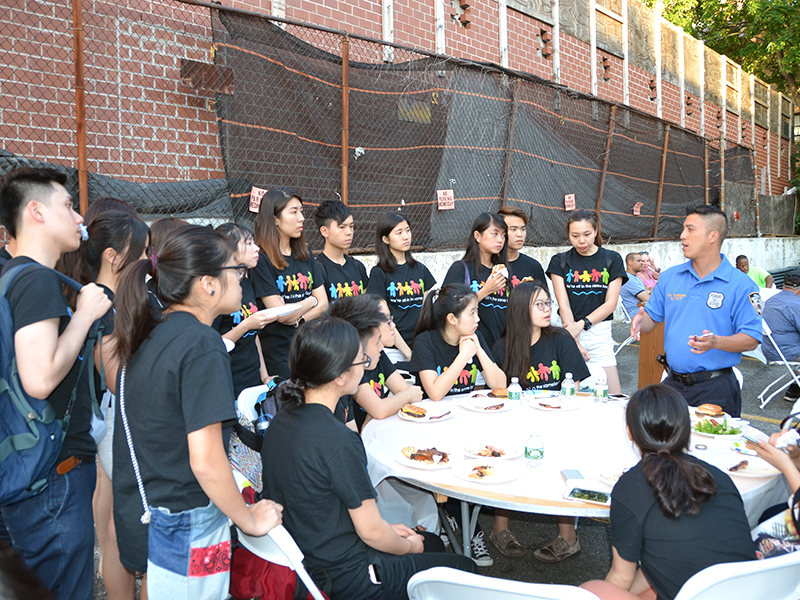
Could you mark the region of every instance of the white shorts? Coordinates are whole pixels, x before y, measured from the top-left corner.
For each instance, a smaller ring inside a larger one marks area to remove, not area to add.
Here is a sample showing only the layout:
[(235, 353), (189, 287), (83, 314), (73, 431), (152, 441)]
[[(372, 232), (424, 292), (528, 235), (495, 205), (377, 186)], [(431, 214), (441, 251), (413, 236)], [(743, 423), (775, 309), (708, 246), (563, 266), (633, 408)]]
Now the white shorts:
[(612, 321), (604, 321), (592, 326), (590, 330), (581, 332), (578, 338), (579, 343), (586, 349), (590, 357), (589, 364), (596, 365), (602, 367), (615, 367), (617, 364), (614, 352), (614, 343), (612, 335)]

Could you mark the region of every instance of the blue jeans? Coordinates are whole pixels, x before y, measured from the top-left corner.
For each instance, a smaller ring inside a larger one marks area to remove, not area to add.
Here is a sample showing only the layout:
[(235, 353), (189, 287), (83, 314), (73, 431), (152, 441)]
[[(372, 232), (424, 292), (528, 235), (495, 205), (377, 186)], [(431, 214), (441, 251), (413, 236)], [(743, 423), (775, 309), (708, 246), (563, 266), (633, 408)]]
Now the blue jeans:
[(93, 600), (94, 540), (92, 498), (96, 481), (96, 467), (94, 463), (81, 462), (73, 469), (64, 475), (57, 474), (54, 467), (48, 476), (48, 486), (41, 494), (10, 506), (2, 507), (2, 516), (14, 547), (21, 555), (27, 564), (53, 593), (55, 600)]

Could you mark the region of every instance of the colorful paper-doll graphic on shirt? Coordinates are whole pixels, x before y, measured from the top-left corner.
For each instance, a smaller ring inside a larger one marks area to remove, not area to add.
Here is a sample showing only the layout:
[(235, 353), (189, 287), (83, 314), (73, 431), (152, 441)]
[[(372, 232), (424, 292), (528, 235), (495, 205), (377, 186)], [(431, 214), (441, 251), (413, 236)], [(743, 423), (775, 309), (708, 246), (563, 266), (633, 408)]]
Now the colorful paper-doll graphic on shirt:
[[(508, 287), (504, 287), (499, 290), (485, 297), (480, 303), (481, 306), (501, 309), (502, 310), (506, 309), (508, 302), (508, 295), (510, 291)], [(472, 279), (469, 287), (477, 294), (479, 290), (485, 286), (486, 282)]]
[(335, 300), (339, 298), (357, 296), (365, 293), (365, 286), (362, 280), (346, 282), (339, 282), (335, 283), (331, 282), (328, 290), (331, 300)]
[(386, 288), (389, 297), (388, 301), (398, 308), (405, 310), (411, 308), (421, 308), (425, 291), (425, 284), (423, 278), (418, 281), (414, 280), (408, 281), (390, 281)]
[[(460, 373), (458, 378), (451, 388), (447, 395), (450, 395), (471, 392), (474, 387), (477, 380), (478, 370), (477, 366), (471, 359)], [(445, 367), (437, 366), (437, 376), (447, 371), (449, 367)]]
[[(233, 320), (234, 326), (238, 325), (253, 314), (258, 311), (257, 306), (251, 302), (247, 305), (243, 304), (239, 310), (230, 314)], [(257, 334), (257, 330), (250, 330), (241, 336), (243, 338)]]
[(531, 366), (526, 377), (532, 387), (539, 389), (554, 389), (558, 387), (560, 382), (562, 370), (560, 366), (554, 358), (548, 367), (541, 363), (535, 366)]
[(306, 298), (312, 290), (313, 286), (313, 276), (310, 270), (305, 273), (299, 272), (292, 275), (279, 275), (275, 281), (281, 295), (286, 300), (294, 300)]

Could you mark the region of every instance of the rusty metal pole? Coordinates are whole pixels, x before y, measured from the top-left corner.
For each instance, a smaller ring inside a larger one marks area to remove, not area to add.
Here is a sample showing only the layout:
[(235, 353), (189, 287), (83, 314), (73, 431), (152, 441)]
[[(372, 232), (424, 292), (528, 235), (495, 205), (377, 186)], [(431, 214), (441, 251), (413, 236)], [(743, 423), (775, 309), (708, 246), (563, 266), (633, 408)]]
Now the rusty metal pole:
[(665, 130), (664, 143), (662, 151), (662, 156), (660, 176), (657, 197), (657, 202), (655, 212), (655, 218), (652, 238), (658, 240), (658, 229), (664, 182), (666, 161), (670, 130), (670, 125), (666, 125)]
[(760, 202), (758, 190), (758, 183), (755, 175), (757, 167), (754, 148), (750, 150), (751, 163), (753, 167), (754, 185), (753, 192), (756, 211), (756, 231), (757, 237), (762, 237), (762, 234), (760, 226)]
[(73, 12), (73, 28), (74, 50), (76, 102), (76, 136), (78, 155), (79, 201), (79, 212), (84, 215), (88, 207), (88, 178), (86, 148), (86, 128), (85, 113), (83, 49), (82, 6), (81, 0), (72, 0)]
[(720, 208), (724, 213), (725, 205), (725, 191), (724, 187), (725, 175), (725, 167), (724, 163), (725, 159), (725, 141), (724, 134), (721, 132), (719, 143), (720, 167)]
[(348, 171), (349, 149), (349, 37), (346, 33), (342, 41), (342, 97), (341, 138), (341, 197), (342, 201), (346, 206), (348, 203)]
[(710, 200), (709, 195), (710, 195), (709, 186), (709, 160), (708, 143), (708, 139), (704, 139), (704, 157), (705, 179), (705, 184), (704, 189), (705, 193), (705, 197), (704, 201), (705, 205), (708, 205)]
[(614, 104), (611, 109), (609, 120), (608, 130), (605, 151), (602, 168), (597, 201), (596, 206), (596, 211), (599, 216), (604, 192), (604, 186), (610, 155), (610, 150), (615, 124), (615, 116), (617, 108), (617, 104)]
[(510, 113), (510, 120), (505, 151), (505, 159), (502, 195), (500, 201), (500, 207), (504, 206), (508, 198), (508, 190), (510, 181), (515, 131), (516, 119), (518, 104), (516, 90), (519, 80), (515, 79), (509, 87), (512, 99)]

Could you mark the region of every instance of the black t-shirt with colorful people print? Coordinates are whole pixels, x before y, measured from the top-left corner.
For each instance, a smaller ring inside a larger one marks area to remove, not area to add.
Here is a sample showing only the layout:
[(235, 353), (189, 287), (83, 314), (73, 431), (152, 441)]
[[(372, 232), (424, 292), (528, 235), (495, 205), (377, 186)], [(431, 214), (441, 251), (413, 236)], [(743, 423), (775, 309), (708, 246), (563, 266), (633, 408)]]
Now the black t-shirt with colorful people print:
[[(580, 381), (589, 377), (590, 373), (574, 339), (563, 330), (559, 329), (551, 335), (541, 337), (535, 344), (530, 347), (530, 368), (525, 378), (520, 380), (520, 384), (524, 389), (553, 390), (559, 389), (566, 373), (572, 373), (574, 381)], [(492, 349), (493, 355), (498, 365), (502, 368), (505, 361), (506, 351), (506, 341), (504, 337), (495, 343)], [(518, 374), (506, 373), (509, 379)]]
[[(411, 363), (414, 372), (431, 370), (440, 375), (450, 367), (458, 355), (459, 347), (448, 344), (437, 330), (430, 330), (422, 333), (416, 338)], [(476, 354), (469, 360), (460, 374), (457, 380), (446, 395), (451, 395), (472, 392), (475, 387), (478, 372), (484, 370)], [(490, 359), (494, 361), (491, 350), (479, 330), (476, 334), (482, 347)]]
[[(510, 291), (510, 285), (508, 281), (506, 287), (484, 298), (479, 304), (478, 310), (480, 319), (478, 331), (482, 333), (489, 347), (502, 335), (506, 317), (505, 313), (508, 303), (508, 295)], [(443, 285), (456, 284), (466, 284), (477, 294), (491, 275), (492, 269), (481, 265), (480, 270), (476, 275), (470, 265), (468, 279), (465, 275), (466, 263), (461, 260), (452, 264), (445, 278)]]
[(334, 262), (323, 253), (315, 257), (320, 272), (322, 284), (331, 302), (343, 297), (355, 296), (366, 293), (368, 282), (367, 272), (363, 263), (345, 254), (345, 265), (340, 265)]
[[(302, 301), (312, 295), (312, 290), (322, 286), (322, 280), (317, 263), (312, 256), (307, 260), (297, 260), (290, 256), (283, 256), (288, 263), (286, 268), (278, 270), (269, 261), (265, 255), (261, 253), (256, 267), (249, 272), (259, 309), (264, 308), (262, 298), (274, 295), (280, 295), (286, 304), (290, 304)], [(293, 324), (285, 325), (276, 321), (264, 327), (259, 335), (267, 371), (284, 379), (288, 379), (290, 375), (288, 363), (289, 346), (296, 330)]]
[[(361, 385), (368, 384), (379, 398), (386, 398), (390, 392), (386, 384), (387, 380), (396, 370), (395, 366), (382, 350), (375, 368), (370, 370), (365, 370), (362, 380)], [(362, 428), (367, 414), (365, 410), (356, 403), (354, 414), (359, 430)]]
[(425, 292), (436, 284), (436, 280), (425, 265), (417, 261), (413, 267), (406, 263), (398, 266), (394, 273), (387, 273), (377, 265), (371, 270), (367, 292), (378, 295), (386, 300), (398, 331), (406, 343), (412, 344), (414, 331), (423, 302)]
[[(235, 398), (245, 388), (261, 385), (260, 370), (260, 363), (256, 341), (257, 330), (248, 330), (236, 342), (234, 348), (228, 354), (230, 359)], [(230, 314), (217, 317), (212, 326), (223, 335), (233, 329), (258, 310), (255, 292), (248, 276), (241, 280), (242, 297), (240, 309)]]
[[(547, 275), (558, 275), (563, 278), (568, 294), (571, 309), (575, 321), (581, 320), (605, 302), (608, 284), (621, 276), (623, 284), (628, 280), (622, 259), (619, 253), (600, 247), (596, 253), (590, 256), (582, 256), (573, 248), (563, 253), (556, 254), (552, 257), (547, 270)], [(604, 320), (609, 321), (613, 319), (613, 312)]]
[(508, 266), (510, 273), (510, 285), (512, 290), (528, 276), (542, 283), (546, 286), (547, 282), (543, 268), (539, 261), (525, 254), (520, 253), (517, 259), (513, 261), (509, 261)]

